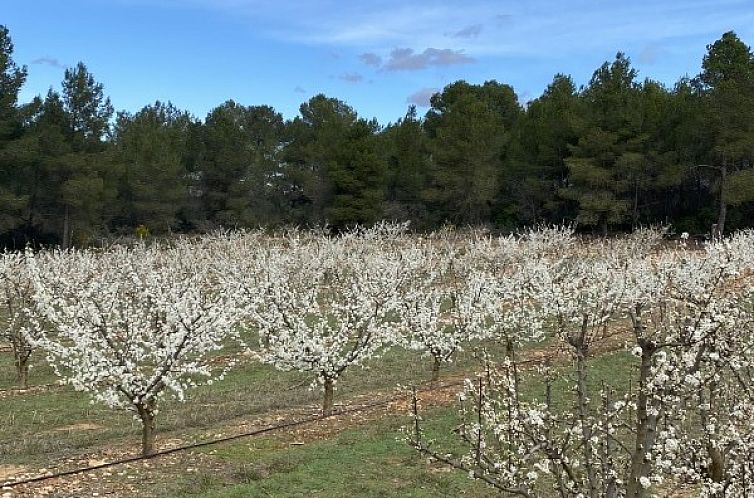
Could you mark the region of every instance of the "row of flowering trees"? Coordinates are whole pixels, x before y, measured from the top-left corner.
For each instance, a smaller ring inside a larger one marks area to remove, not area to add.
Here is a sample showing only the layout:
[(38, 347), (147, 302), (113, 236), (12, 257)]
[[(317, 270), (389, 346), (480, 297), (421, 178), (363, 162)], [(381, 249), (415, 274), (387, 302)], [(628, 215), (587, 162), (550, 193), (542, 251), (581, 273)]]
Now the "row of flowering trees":
[(282, 370), (307, 372), (324, 391), (323, 412), (327, 416), (333, 412), (335, 385), (346, 370), (379, 356), (395, 344), (426, 352), (434, 358), (436, 375), (442, 362), (452, 361), (453, 353), (488, 327), (483, 318), (492, 315), (495, 295), (485, 292), (487, 277), (467, 273), (473, 253), (460, 257), (444, 235), (423, 240), (405, 235), (405, 227), (387, 224), (328, 237), (325, 233), (293, 231), (273, 237), (259, 233), (231, 233), (193, 239), (177, 239), (165, 245), (115, 246), (99, 250), (47, 251), (3, 254), (0, 263), (3, 287), (3, 336), (16, 352), (18, 372), (25, 380), (30, 352), (39, 348), (55, 372), (67, 383), (111, 407), (130, 410), (142, 423), (142, 451), (146, 456), (155, 452), (155, 428), (161, 400), (168, 396), (183, 402), (189, 388), (221, 378), (235, 364), (210, 361), (223, 349), (237, 343), (252, 351), (254, 358)]
[[(423, 237), (407, 235), (401, 226), (381, 225), (335, 236), (294, 230), (273, 236), (254, 232), (175, 240), (164, 246), (113, 247), (101, 250), (59, 251), (1, 255), (3, 333), (15, 349), (20, 377), (34, 347), (42, 350), (53, 368), (65, 381), (111, 407), (130, 410), (142, 423), (142, 453), (153, 454), (155, 423), (163, 397), (185, 400), (189, 388), (221, 378), (234, 364), (209, 361), (218, 351), (232, 344), (243, 344), (260, 361), (282, 370), (306, 371), (323, 391), (323, 413), (333, 412), (335, 386), (345, 371), (398, 346), (418, 351), (431, 358), (433, 380), (458, 351), (481, 340), (498, 342), (505, 353), (476, 381), (469, 381), (463, 395), (461, 437), (470, 445), (468, 455), (449, 456), (432, 447), (424, 438), (417, 406), (411, 441), (417, 449), (466, 470), (498, 489), (522, 496), (540, 496), (552, 487), (558, 496), (642, 496), (672, 481), (700, 483), (705, 496), (739, 496), (751, 486), (754, 434), (748, 419), (754, 395), (752, 384), (754, 234), (745, 232), (707, 245), (702, 251), (678, 247), (660, 249), (661, 232), (645, 230), (623, 239), (580, 242), (569, 228), (537, 229), (514, 238), (442, 232)], [(595, 391), (590, 373), (595, 352), (617, 340), (636, 356), (636, 372), (629, 391), (606, 387)], [(520, 396), (525, 381), (523, 346), (547, 338), (572, 359), (572, 368), (542, 369), (543, 395), (533, 400)], [(552, 386), (560, 377), (574, 388), (554, 400)]]
[[(532, 338), (520, 328), (503, 359), (488, 363), (476, 380), (468, 379), (462, 395), (460, 437), (469, 450), (462, 454), (447, 454), (426, 441), (416, 400), (409, 440), (418, 450), (466, 471), (504, 493), (528, 497), (551, 495), (566, 497), (640, 497), (660, 494), (679, 484), (691, 485), (705, 497), (744, 497), (754, 494), (754, 439), (752, 374), (754, 370), (754, 233), (746, 232), (709, 243), (702, 249), (662, 248), (661, 232), (645, 230), (625, 239), (582, 243), (566, 231), (532, 233), (525, 261), (518, 265), (528, 276), (524, 300), (510, 301), (503, 314), (536, 317), (547, 326), (556, 347), (568, 355), (570, 367), (540, 368), (535, 376), (541, 383), (541, 396), (522, 398), (522, 363), (515, 350)], [(617, 340), (635, 356), (630, 387), (623, 390), (605, 384), (598, 389), (592, 381), (594, 352)], [(571, 387), (553, 392), (554, 382)]]

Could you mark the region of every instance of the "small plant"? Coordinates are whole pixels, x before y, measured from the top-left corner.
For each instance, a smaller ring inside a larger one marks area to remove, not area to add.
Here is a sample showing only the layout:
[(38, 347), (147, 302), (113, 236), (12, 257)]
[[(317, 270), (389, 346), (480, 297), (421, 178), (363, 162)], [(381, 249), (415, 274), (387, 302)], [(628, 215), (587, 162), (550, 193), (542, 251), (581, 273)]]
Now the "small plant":
[(143, 240), (149, 237), (150, 233), (148, 227), (143, 224), (139, 224), (135, 229), (136, 236), (140, 239)]

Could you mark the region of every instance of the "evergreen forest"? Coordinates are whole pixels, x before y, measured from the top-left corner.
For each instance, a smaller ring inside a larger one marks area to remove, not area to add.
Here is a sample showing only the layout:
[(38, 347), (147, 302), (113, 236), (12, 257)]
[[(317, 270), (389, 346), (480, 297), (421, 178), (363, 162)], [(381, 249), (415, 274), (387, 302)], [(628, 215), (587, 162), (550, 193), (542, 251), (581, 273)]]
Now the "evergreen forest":
[(287, 120), (270, 105), (247, 106), (229, 99), (201, 119), (167, 102), (150, 103), (137, 112), (116, 112), (104, 86), (83, 62), (65, 70), (60, 84), (27, 103), (18, 98), (29, 70), (15, 61), (10, 30), (0, 25), (0, 246), (17, 249), (26, 245), (85, 246), (113, 237), (202, 233), (219, 229), (327, 225), (335, 231), (382, 220), (409, 221), (413, 230), (432, 230), (447, 224), (511, 231), (530, 225), (569, 223), (586, 233), (614, 233), (657, 223), (696, 235), (717, 235), (754, 224), (754, 53), (733, 31), (708, 44), (699, 75), (682, 77), (671, 88), (650, 78), (640, 79), (628, 56), (620, 52), (595, 70), (587, 84), (578, 87), (570, 75), (556, 74), (540, 96), (523, 104), (512, 86), (492, 79), (480, 85), (458, 80), (434, 95), (424, 116), (412, 105), (398, 122), (384, 124), (360, 115), (343, 100), (320, 94), (301, 104), (299, 115)]

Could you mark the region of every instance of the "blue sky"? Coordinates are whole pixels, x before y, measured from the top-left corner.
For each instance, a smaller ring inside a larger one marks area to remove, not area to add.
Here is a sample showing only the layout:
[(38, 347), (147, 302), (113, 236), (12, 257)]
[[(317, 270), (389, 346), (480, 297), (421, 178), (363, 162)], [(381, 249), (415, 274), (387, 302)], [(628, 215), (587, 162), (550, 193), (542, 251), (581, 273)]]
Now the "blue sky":
[(168, 100), (203, 119), (211, 108), (230, 98), (247, 105), (270, 104), (289, 118), (297, 114), (300, 103), (320, 92), (346, 101), (364, 117), (377, 117), (382, 124), (401, 118), (410, 102), (425, 106), (428, 94), (459, 78), (476, 83), (493, 79), (513, 85), (523, 102), (539, 95), (556, 72), (571, 74), (578, 85), (586, 83), (596, 67), (622, 50), (630, 56), (640, 75), (672, 85), (681, 75), (697, 75), (707, 45), (732, 28), (748, 45), (754, 43), (754, 0), (584, 0), (452, 1), (384, 0), (379, 2), (318, 0), (151, 0), (0, 0), (0, 24), (8, 25), (16, 47), (15, 61), (28, 65), (30, 75), (21, 97), (26, 100), (59, 85), (64, 68), (83, 60), (101, 83), (117, 109), (134, 111), (155, 100)]

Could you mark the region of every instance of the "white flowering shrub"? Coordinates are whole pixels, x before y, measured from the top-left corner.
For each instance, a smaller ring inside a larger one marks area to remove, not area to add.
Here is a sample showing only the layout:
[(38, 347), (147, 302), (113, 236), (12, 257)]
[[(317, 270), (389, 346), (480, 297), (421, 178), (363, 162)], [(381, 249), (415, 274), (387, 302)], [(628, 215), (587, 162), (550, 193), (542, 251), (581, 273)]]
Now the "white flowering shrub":
[(752, 388), (752, 349), (754, 345), (754, 284), (752, 277), (754, 266), (754, 235), (748, 231), (708, 245), (699, 258), (691, 258), (684, 254), (681, 262), (677, 263), (671, 278), (677, 281), (673, 298), (685, 308), (665, 339), (667, 354), (662, 357), (663, 365), (656, 368), (661, 379), (676, 388), (666, 394), (666, 404), (672, 406), (672, 410), (667, 410), (666, 421), (658, 430), (658, 439), (661, 443), (652, 454), (653, 463), (676, 480), (700, 485), (702, 497), (731, 497), (746, 496), (754, 492), (754, 445), (754, 425), (751, 418), (754, 399)]
[[(476, 340), (500, 343), (501, 358), (488, 358), (478, 379), (467, 381), (461, 396), (459, 435), (468, 450), (454, 455), (440, 452), (425, 440), (416, 399), (410, 442), (419, 450), (465, 471), (501, 491), (520, 496), (644, 497), (677, 483), (688, 484), (703, 497), (736, 497), (754, 493), (754, 363), (754, 232), (742, 232), (699, 249), (661, 244), (663, 231), (649, 228), (619, 239), (578, 240), (571, 227), (539, 228), (516, 236), (492, 237), (486, 233), (463, 234), (449, 230), (423, 237), (406, 235), (406, 225), (383, 224), (338, 235), (292, 229), (274, 236), (258, 232), (221, 233), (189, 240), (180, 238), (167, 247), (114, 247), (103, 250), (4, 254), (0, 262), (3, 337), (18, 351), (17, 366), (35, 348), (42, 348), (56, 373), (73, 387), (114, 408), (129, 409), (142, 423), (142, 452), (153, 454), (155, 423), (162, 397), (184, 400), (190, 387), (221, 378), (234, 361), (213, 367), (212, 354), (239, 341), (260, 360), (279, 369), (306, 372), (324, 390), (323, 413), (332, 413), (335, 387), (344, 372), (380, 355), (396, 343), (432, 357), (435, 380), (442, 364)], [(605, 384), (595, 388), (594, 356), (617, 349), (632, 354), (630, 388)], [(546, 339), (554, 357), (531, 369), (522, 347)], [(541, 388), (537, 395), (523, 397), (522, 393), (533, 377)]]
[(427, 243), (420, 248), (419, 263), (406, 282), (399, 297), (399, 314), (403, 332), (401, 336), (402, 342), (408, 349), (420, 352), (432, 357), (432, 381), (438, 381), (441, 364), (451, 362), (455, 353), (463, 349), (464, 345), (487, 334), (489, 326), (488, 317), (494, 312), (497, 305), (497, 296), (494, 291), (494, 283), (489, 274), (466, 267), (458, 261), (459, 247)]

